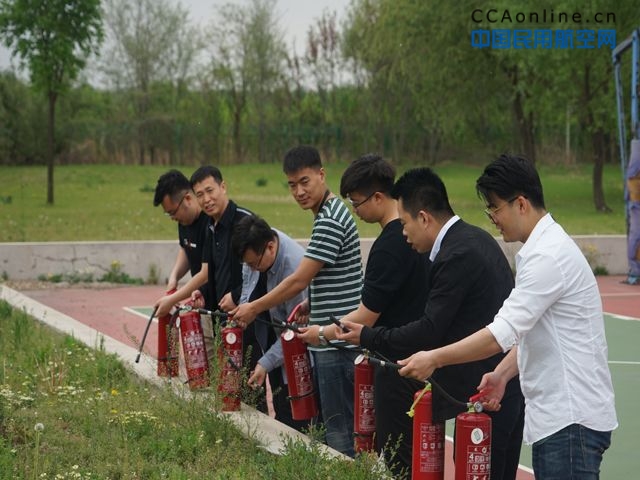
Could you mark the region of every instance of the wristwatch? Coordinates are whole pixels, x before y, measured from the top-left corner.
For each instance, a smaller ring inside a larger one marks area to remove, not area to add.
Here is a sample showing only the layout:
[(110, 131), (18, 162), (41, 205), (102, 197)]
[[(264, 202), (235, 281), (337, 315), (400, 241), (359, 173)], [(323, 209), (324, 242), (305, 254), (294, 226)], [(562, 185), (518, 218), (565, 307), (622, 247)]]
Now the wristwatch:
[(324, 326), (320, 326), (319, 328), (318, 335), (320, 345), (326, 345), (329, 343), (328, 342), (324, 335)]

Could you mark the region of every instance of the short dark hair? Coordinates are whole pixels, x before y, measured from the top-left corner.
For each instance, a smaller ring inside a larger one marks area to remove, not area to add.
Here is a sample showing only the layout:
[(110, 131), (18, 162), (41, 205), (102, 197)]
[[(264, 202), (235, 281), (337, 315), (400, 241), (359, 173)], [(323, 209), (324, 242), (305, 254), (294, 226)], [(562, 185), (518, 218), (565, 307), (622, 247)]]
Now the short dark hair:
[(233, 253), (241, 260), (246, 251), (250, 248), (257, 253), (264, 251), (267, 243), (275, 238), (276, 234), (265, 220), (258, 216), (254, 215), (249, 215), (244, 217), (234, 225), (231, 237), (231, 245)]
[(430, 213), (436, 218), (440, 220), (454, 216), (454, 211), (450, 205), (445, 185), (438, 175), (429, 168), (424, 167), (409, 170), (402, 175), (394, 186), (391, 193), (393, 198), (402, 200), (403, 209), (407, 211), (412, 217), (416, 217), (420, 210), (424, 210)]
[(183, 173), (175, 169), (172, 169), (163, 174), (158, 178), (153, 201), (153, 205), (157, 206), (161, 204), (165, 196), (170, 196), (174, 202), (178, 201), (178, 197), (191, 189), (191, 185), (189, 181)]
[(526, 197), (535, 208), (545, 208), (543, 189), (539, 175), (533, 163), (523, 156), (502, 154), (485, 168), (483, 174), (476, 180), (476, 188), (478, 195), (486, 201), (491, 193), (504, 200), (508, 200), (519, 195)]
[(380, 192), (389, 195), (394, 185), (395, 173), (394, 167), (379, 155), (370, 153), (362, 156), (350, 164), (344, 172), (341, 179), (340, 190), (341, 197), (345, 197), (354, 192), (358, 192), (369, 196), (375, 192)]
[(213, 177), (217, 184), (221, 184), (223, 180), (221, 172), (217, 167), (209, 165), (199, 167), (192, 175), (190, 180), (191, 188), (197, 183), (199, 183), (209, 177)]
[(318, 169), (322, 168), (322, 163), (320, 155), (317, 149), (314, 147), (306, 145), (301, 145), (292, 148), (285, 153), (283, 164), (283, 170), (285, 174), (289, 174), (297, 172), (305, 168), (309, 168)]

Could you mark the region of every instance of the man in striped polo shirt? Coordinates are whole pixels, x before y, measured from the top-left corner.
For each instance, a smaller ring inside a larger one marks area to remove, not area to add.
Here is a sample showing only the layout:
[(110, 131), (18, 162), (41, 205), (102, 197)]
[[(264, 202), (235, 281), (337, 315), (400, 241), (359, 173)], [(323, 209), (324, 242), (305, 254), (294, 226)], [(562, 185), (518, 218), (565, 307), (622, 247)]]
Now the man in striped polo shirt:
[(231, 312), (238, 323), (245, 326), (254, 320), (257, 314), (284, 302), (310, 286), (309, 298), (301, 310), (308, 319), (310, 325), (319, 325), (319, 346), (310, 348), (313, 352), (318, 381), (322, 415), (326, 431), (326, 441), (329, 446), (349, 456), (354, 456), (353, 437), (353, 363), (355, 354), (347, 350), (337, 349), (324, 339), (323, 327), (330, 324), (329, 315), (340, 318), (359, 307), (362, 278), (362, 271), (359, 236), (353, 216), (343, 201), (331, 193), (326, 183), (325, 174), (318, 151), (311, 146), (297, 146), (285, 153), (283, 168), (293, 197), (304, 210), (310, 210), (315, 215), (310, 242), (297, 269), (270, 292), (256, 300), (241, 305)]

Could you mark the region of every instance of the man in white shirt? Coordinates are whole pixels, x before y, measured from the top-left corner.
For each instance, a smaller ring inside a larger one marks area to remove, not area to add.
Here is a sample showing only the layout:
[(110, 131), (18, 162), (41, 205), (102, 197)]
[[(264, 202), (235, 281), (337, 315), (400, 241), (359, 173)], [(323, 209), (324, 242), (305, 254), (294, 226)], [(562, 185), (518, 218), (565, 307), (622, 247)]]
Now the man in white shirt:
[(617, 427), (613, 388), (607, 361), (607, 347), (601, 301), (595, 277), (580, 249), (546, 210), (541, 182), (534, 166), (524, 158), (502, 155), (488, 166), (477, 181), (476, 189), (487, 205), (485, 212), (507, 242), (520, 241), (525, 244), (516, 256), (516, 286), (490, 325), (458, 342), (435, 350), (419, 352), (400, 362), (404, 366), (399, 374), (423, 380), (430, 376), (436, 368), (480, 359), (502, 351), (509, 353), (494, 371), (485, 375), (478, 388), (485, 393), (483, 400), (487, 409), (499, 409), (506, 381), (519, 373), (522, 391), (526, 401), (524, 440), (532, 445), (533, 468), (537, 480), (564, 479), (598, 480), (603, 453), (610, 445), (611, 431)]

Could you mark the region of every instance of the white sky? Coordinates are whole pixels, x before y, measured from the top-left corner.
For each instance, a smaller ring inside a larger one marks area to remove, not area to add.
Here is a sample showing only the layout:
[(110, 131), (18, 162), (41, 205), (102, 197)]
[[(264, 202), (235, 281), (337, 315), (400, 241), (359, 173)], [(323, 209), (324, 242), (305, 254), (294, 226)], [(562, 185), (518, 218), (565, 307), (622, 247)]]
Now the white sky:
[[(281, 29), (285, 32), (285, 39), (289, 49), (294, 41), (297, 53), (302, 54), (307, 30), (322, 13), (325, 9), (336, 12), (339, 26), (345, 17), (347, 8), (351, 0), (277, 0), (276, 11)], [(215, 16), (217, 7), (229, 3), (240, 3), (240, 0), (174, 0), (190, 10), (190, 17), (193, 22), (206, 26)], [(0, 69), (10, 68), (10, 54), (4, 47), (0, 45)], [(251, 0), (245, 0), (241, 3), (247, 3)]]

